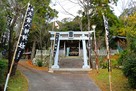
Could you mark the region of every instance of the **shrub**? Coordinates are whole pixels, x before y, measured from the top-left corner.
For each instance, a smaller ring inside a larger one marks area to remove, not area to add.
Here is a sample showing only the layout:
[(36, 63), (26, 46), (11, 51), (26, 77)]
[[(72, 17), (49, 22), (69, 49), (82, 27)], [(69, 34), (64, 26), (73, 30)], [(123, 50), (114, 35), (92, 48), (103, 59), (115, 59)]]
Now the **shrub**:
[(40, 68), (41, 67), (43, 66), (43, 62), (41, 60), (37, 60), (37, 64)]
[(108, 68), (108, 63), (109, 62), (105, 61), (105, 57), (100, 56), (99, 58), (99, 62), (100, 68), (104, 68), (102, 69)]
[(111, 64), (112, 68), (118, 68), (118, 61), (114, 59), (111, 59)]
[(132, 88), (136, 88), (136, 45), (135, 47), (136, 43), (136, 35), (134, 35), (131, 33), (129, 34), (128, 32), (127, 37), (128, 49), (122, 53), (121, 54), (120, 58), (119, 59), (120, 66), (121, 64), (123, 67), (123, 71), (124, 75), (128, 78), (128, 82), (129, 84)]
[(124, 64), (123, 67), (124, 65), (123, 72), (126, 77), (128, 77), (128, 81), (129, 85), (133, 88), (136, 88), (136, 57), (132, 55), (131, 55)]
[[(102, 69), (108, 68), (108, 60), (106, 60), (104, 56), (103, 59), (101, 56), (99, 59), (100, 68), (104, 68)], [(118, 61), (115, 59), (110, 59), (112, 68), (117, 68), (118, 66)]]
[(40, 56), (35, 56), (37, 57), (33, 59), (33, 64), (34, 64), (40, 67), (45, 66), (43, 67), (48, 67), (49, 65), (50, 56), (43, 56), (43, 59), (40, 58)]
[(101, 65), (103, 69), (108, 68), (108, 62), (106, 61), (101, 64)]
[(128, 52), (129, 51), (125, 50), (123, 52), (122, 51), (118, 60), (118, 64), (121, 65), (122, 65), (126, 62), (124, 61), (127, 61), (128, 56), (127, 58)]
[(2, 91), (5, 81), (6, 74), (7, 66), (7, 62), (4, 60), (0, 60), (0, 91)]
[(123, 71), (124, 75), (128, 78), (128, 82), (130, 86), (130, 87), (135, 88), (136, 88), (136, 54), (131, 51), (132, 52), (128, 51), (126, 51), (122, 53), (119, 59), (119, 64), (123, 66)]

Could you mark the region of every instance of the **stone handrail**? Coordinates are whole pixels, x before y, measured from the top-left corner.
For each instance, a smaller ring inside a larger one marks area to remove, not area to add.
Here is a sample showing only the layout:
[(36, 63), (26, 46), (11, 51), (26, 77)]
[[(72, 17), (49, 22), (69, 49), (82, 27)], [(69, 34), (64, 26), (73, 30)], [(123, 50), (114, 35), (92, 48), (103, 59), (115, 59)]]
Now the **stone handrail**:
[[(50, 51), (46, 50), (42, 50), (42, 55), (44, 56), (51, 54), (50, 53)], [(41, 55), (41, 50), (36, 50), (36, 56), (37, 56)]]

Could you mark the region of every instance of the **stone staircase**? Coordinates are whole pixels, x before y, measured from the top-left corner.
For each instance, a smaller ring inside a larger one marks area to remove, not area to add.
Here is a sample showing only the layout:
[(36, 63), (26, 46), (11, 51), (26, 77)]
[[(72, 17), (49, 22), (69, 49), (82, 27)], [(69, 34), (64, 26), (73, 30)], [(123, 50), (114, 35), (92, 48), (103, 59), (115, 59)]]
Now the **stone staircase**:
[(64, 73), (66, 72), (67, 73), (71, 72), (69, 73), (73, 72), (71, 73), (85, 73), (89, 71), (91, 71), (91, 69), (84, 69), (82, 68), (83, 64), (83, 59), (81, 57), (73, 56), (68, 56), (70, 57), (60, 58), (59, 63), (60, 68), (56, 69), (49, 69), (49, 72), (53, 72), (58, 73), (58, 72), (61, 73), (59, 72)]

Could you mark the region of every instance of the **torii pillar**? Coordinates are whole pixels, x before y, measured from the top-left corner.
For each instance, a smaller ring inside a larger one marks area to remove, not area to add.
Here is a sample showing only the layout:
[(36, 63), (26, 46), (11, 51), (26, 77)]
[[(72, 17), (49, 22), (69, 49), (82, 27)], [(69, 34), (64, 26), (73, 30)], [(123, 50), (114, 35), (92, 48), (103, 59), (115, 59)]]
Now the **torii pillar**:
[(82, 67), (83, 68), (90, 68), (88, 64), (87, 57), (86, 42), (84, 38), (85, 36), (83, 33), (82, 37), (82, 41), (83, 49), (83, 59), (84, 57), (83, 61), (84, 59), (84, 63)]

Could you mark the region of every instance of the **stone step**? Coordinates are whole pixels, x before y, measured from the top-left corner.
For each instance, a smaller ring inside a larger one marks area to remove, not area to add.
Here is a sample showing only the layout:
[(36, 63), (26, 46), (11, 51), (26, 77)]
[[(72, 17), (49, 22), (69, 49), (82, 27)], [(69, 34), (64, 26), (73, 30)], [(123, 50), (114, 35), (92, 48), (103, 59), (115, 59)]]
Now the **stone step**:
[(65, 74), (72, 73), (87, 73), (93, 69), (88, 68), (90, 69), (77, 68), (60, 68), (56, 69), (50, 68), (48, 72), (55, 73), (67, 73)]
[(59, 61), (59, 64), (60, 68), (82, 68), (83, 64), (83, 59), (79, 58), (77, 58), (71, 57), (73, 58), (69, 57), (71, 58), (64, 58)]

